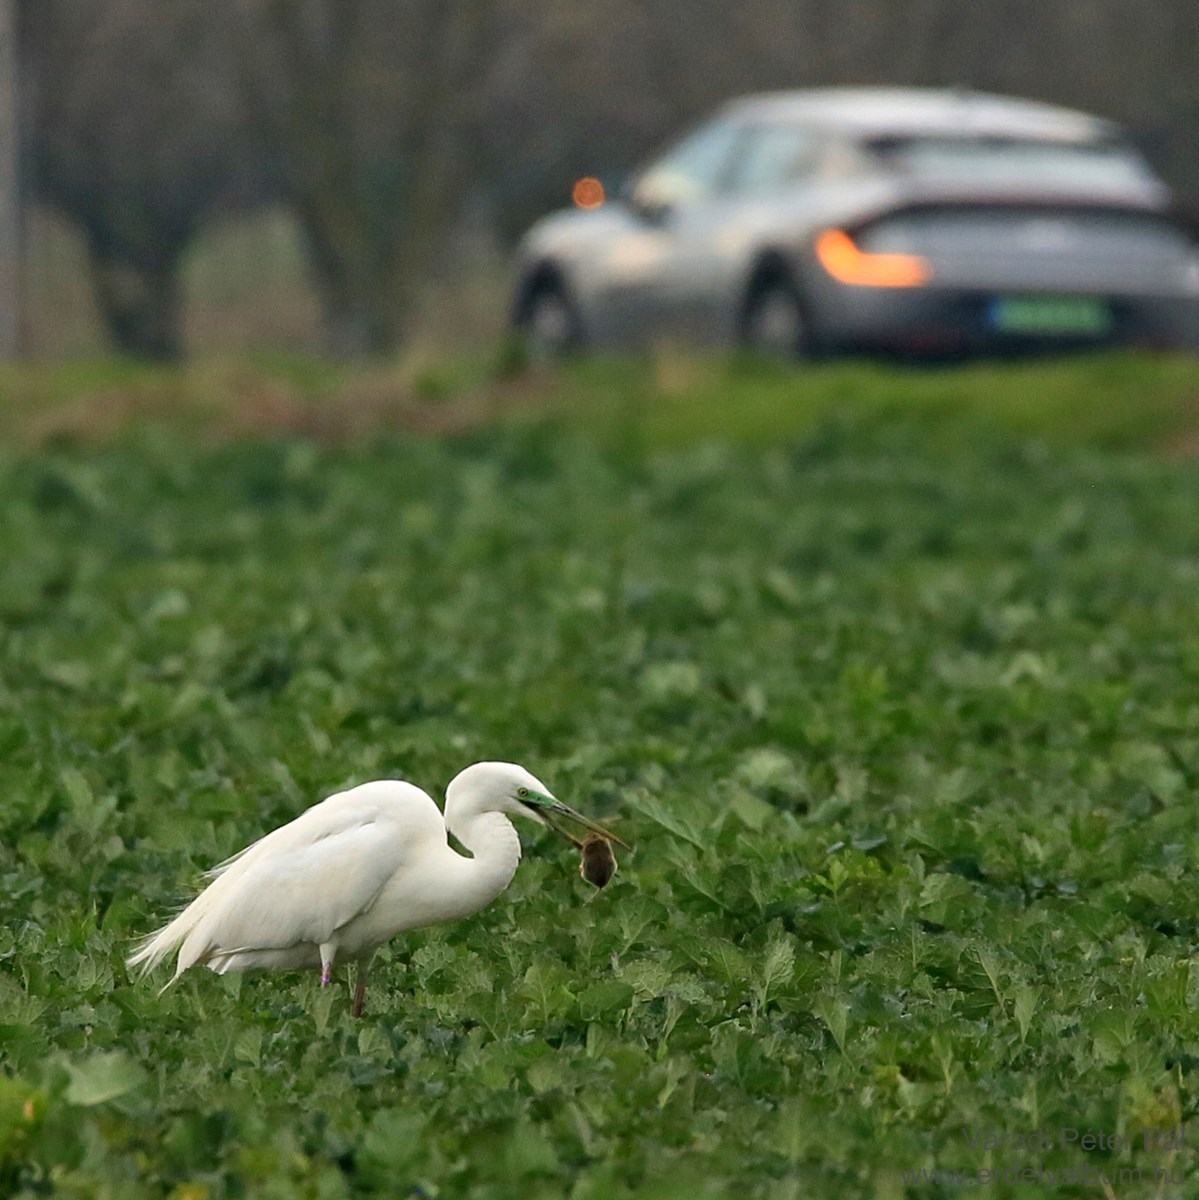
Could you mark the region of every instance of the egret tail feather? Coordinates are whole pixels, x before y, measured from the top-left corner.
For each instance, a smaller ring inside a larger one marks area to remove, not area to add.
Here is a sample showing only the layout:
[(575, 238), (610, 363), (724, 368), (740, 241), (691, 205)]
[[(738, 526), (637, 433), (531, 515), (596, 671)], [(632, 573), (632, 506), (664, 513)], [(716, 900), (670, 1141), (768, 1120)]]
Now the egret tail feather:
[(165, 959), (178, 949), (182, 950), (177, 967), (175, 977), (192, 964), (202, 960), (210, 946), (196, 944), (195, 934), (199, 926), (219, 905), (253, 864), (271, 835), (267, 835), (221, 863), (205, 874), (214, 880), (166, 925), (144, 939), (127, 962), (127, 966), (139, 969), (139, 978), (151, 972)]
[(182, 944), (198, 920), (198, 916), (192, 912), (194, 902), (169, 923), (140, 941), (133, 954), (126, 959), (127, 967), (136, 971), (139, 980), (151, 973)]

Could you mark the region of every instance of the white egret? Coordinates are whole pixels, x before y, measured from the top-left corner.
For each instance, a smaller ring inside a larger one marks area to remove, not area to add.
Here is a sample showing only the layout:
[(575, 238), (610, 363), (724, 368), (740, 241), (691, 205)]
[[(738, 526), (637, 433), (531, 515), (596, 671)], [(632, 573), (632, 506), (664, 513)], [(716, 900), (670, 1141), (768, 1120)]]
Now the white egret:
[[(353, 961), (358, 965), (352, 1014), (361, 1015), (370, 961), (378, 948), (400, 931), (465, 917), (486, 906), (509, 886), (521, 858), (521, 842), (508, 816), (525, 816), (565, 834), (552, 817), (566, 817), (609, 837), (614, 836), (556, 799), (545, 785), (518, 764), (482, 761), (462, 770), (446, 788), (445, 819), (430, 796), (414, 784), (390, 780), (369, 782), (329, 797), (207, 872), (212, 882), (172, 921), (144, 940), (128, 962), (145, 974), (178, 949), (174, 980), (197, 963), (219, 974), (248, 970), (320, 968), (322, 985), (328, 985), (335, 964)], [(469, 858), (449, 847), (447, 831), (471, 853)]]

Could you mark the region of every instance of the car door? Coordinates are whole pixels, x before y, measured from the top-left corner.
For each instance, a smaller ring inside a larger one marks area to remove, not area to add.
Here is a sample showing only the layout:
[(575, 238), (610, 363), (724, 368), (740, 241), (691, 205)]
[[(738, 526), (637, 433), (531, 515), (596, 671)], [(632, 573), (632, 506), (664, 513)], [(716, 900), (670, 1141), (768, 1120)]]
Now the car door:
[(795, 188), (814, 173), (818, 158), (818, 141), (809, 129), (794, 123), (772, 122), (744, 125), (734, 143), (728, 160), (713, 188), (694, 203), (680, 207), (673, 220), (671, 241), (658, 267), (662, 305), (669, 327), (691, 338), (722, 338), (728, 334), (729, 316), (738, 299), (731, 294), (743, 285), (746, 268), (762, 230), (775, 224), (783, 192), (793, 195)]
[(612, 324), (644, 338), (667, 332), (675, 323), (679, 258), (696, 239), (697, 219), (701, 224), (712, 197), (719, 191), (741, 134), (741, 125), (719, 117), (699, 127), (642, 172), (632, 185), (627, 203), (632, 219), (605, 243), (599, 269), (602, 275), (602, 302), (613, 318)]

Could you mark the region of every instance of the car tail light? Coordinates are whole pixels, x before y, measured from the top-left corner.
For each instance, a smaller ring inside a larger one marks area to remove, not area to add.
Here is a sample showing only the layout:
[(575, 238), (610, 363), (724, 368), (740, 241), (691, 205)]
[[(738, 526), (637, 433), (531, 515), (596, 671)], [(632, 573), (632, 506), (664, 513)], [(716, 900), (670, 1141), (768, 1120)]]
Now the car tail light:
[(862, 251), (845, 230), (833, 228), (824, 231), (816, 238), (815, 247), (817, 258), (828, 274), (841, 283), (858, 286), (906, 288), (925, 286), (933, 275), (929, 263), (920, 256), (896, 253), (870, 253)]

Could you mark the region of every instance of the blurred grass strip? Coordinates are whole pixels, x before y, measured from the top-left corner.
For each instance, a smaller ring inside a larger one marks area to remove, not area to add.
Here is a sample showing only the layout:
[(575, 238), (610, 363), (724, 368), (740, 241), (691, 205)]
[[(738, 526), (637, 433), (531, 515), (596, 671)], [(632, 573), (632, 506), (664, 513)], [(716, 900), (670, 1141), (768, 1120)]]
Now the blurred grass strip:
[(496, 422), (549, 420), (601, 437), (634, 435), (648, 445), (685, 445), (709, 440), (758, 445), (798, 436), (831, 417), (851, 419), (901, 413), (936, 430), (960, 422), (1064, 444), (1158, 451), (1186, 458), (1199, 451), (1199, 358), (1122, 353), (1026, 362), (916, 367), (857, 361), (797, 368), (739, 359), (711, 359), (664, 352), (647, 359), (591, 358), (551, 372), (510, 372), (479, 356), (354, 368), (317, 359), (276, 354), (205, 360), (173, 370), (109, 358), (55, 365), (0, 365), (0, 436), (8, 446), (33, 448), (57, 441), (106, 442), (147, 426), (218, 442), (292, 433), (330, 442), (355, 441), (389, 433), (442, 434), (475, 430)]

